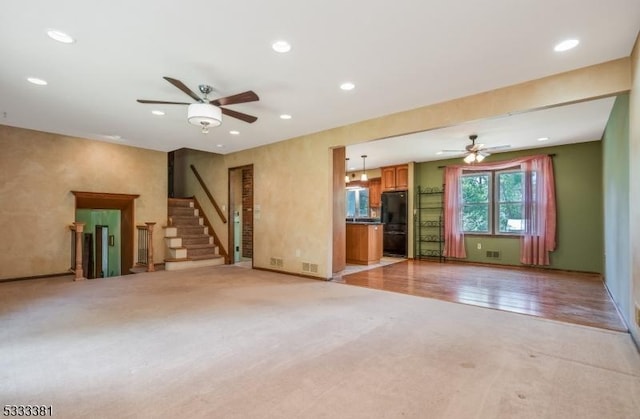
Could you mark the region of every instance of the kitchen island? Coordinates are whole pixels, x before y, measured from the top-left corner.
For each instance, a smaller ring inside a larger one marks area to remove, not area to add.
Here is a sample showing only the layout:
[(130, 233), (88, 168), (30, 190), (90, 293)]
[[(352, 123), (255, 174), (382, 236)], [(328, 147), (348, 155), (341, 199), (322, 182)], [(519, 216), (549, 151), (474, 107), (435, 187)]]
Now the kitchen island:
[(365, 265), (379, 263), (383, 252), (383, 224), (379, 222), (374, 222), (368, 221), (364, 222), (354, 221), (347, 221), (346, 226), (346, 263)]

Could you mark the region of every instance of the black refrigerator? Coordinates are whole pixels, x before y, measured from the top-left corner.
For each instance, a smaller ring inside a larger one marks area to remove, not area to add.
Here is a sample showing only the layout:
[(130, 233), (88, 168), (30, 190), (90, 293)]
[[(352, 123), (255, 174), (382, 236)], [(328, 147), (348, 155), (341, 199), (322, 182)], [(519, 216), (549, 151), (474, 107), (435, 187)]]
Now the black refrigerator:
[(381, 201), (381, 221), (384, 225), (383, 230), (383, 254), (387, 256), (394, 256), (407, 257), (407, 191), (395, 191), (393, 192), (383, 192)]

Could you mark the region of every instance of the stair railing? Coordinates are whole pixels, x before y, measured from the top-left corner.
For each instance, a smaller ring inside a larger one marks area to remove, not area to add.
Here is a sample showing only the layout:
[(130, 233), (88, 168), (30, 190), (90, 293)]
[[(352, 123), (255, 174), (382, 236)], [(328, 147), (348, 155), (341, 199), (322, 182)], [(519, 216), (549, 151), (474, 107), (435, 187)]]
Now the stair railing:
[(193, 164), (191, 164), (190, 167), (204, 191), (223, 223), (226, 224), (227, 220), (223, 212), (210, 192), (204, 181)]
[(71, 265), (70, 270), (75, 273), (74, 281), (85, 280), (86, 278), (83, 271), (83, 255), (82, 248), (83, 240), (82, 240), (85, 223), (83, 222), (74, 222), (69, 228), (71, 232)]
[(155, 270), (153, 255), (153, 229), (156, 223), (154, 222), (146, 222), (145, 225), (138, 225), (136, 226), (138, 234), (137, 264), (147, 266), (147, 272), (154, 272)]

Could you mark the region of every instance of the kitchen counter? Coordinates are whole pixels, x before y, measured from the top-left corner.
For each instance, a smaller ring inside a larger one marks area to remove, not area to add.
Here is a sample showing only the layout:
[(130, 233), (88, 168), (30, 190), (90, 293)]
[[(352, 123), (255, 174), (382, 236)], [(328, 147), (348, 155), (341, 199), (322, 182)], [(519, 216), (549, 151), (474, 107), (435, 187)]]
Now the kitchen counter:
[(346, 263), (366, 265), (378, 263), (382, 257), (383, 247), (382, 238), (383, 240), (383, 224), (380, 222), (355, 221), (357, 222), (346, 222)]
[(382, 222), (378, 221), (348, 221), (345, 223), (350, 224), (362, 224), (371, 225), (369, 224), (376, 225), (382, 225)]

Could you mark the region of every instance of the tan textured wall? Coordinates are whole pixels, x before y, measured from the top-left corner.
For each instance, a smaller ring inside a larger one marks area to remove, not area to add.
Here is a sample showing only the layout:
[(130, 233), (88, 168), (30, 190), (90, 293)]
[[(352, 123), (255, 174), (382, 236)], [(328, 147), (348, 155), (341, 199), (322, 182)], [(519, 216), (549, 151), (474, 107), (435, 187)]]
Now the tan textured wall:
[[(637, 164), (640, 160), (640, 36), (636, 41), (631, 59), (632, 89), (630, 94), (629, 121), (630, 179), (629, 183), (630, 189), (630, 211), (629, 218), (630, 222), (631, 250), (632, 302), (632, 308), (631, 319), (637, 319), (633, 310), (640, 310), (640, 164)], [(637, 322), (629, 326), (636, 340), (640, 345), (640, 327)]]
[(0, 125), (0, 225), (3, 238), (0, 242), (0, 279), (41, 275), (66, 272), (70, 266), (70, 233), (68, 227), (75, 219), (75, 200), (70, 190), (110, 193), (140, 194), (135, 203), (135, 224), (141, 224), (148, 221), (156, 221), (154, 248), (156, 261), (164, 258), (163, 230), (159, 227), (166, 224), (167, 202), (167, 158), (166, 153), (114, 144), (27, 130)]

